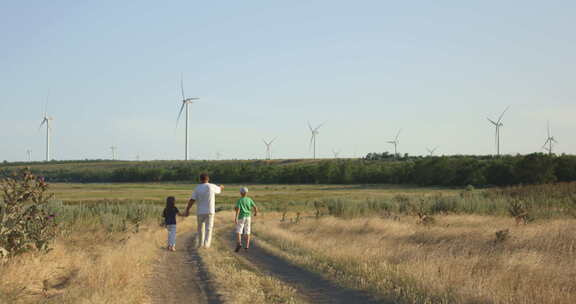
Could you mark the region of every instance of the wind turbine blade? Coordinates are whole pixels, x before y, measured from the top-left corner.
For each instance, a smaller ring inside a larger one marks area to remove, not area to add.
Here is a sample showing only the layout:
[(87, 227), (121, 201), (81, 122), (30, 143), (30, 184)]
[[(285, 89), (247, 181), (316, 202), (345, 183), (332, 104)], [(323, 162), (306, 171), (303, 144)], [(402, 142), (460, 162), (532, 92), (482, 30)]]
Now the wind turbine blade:
[(314, 130), (311, 125), (309, 121), (308, 124), (308, 126), (311, 132), (314, 132)]
[(184, 86), (183, 81), (183, 72), (181, 75), (181, 87), (182, 99), (184, 102), (185, 98)]
[(275, 142), (277, 138), (276, 136), (270, 143), (271, 144)]
[(397, 134), (395, 138), (395, 141), (398, 142), (398, 138), (402, 130), (403, 129), (400, 129)]
[(47, 113), (48, 104), (49, 102), (50, 90), (48, 90), (48, 92), (46, 96), (46, 99), (44, 107), (44, 114), (46, 117)]
[(182, 106), (181, 106), (177, 120), (176, 125), (178, 125), (179, 120), (183, 111), (185, 106), (185, 102), (182, 102)]
[(489, 122), (490, 122), (495, 125), (499, 125), (498, 124), (489, 118), (487, 118)]
[(501, 120), (506, 112), (509, 110), (510, 106), (508, 106), (502, 113), (499, 117), (498, 119), (498, 123), (500, 123)]
[(318, 131), (324, 124), (325, 126), (325, 122), (322, 123), (315, 128), (315, 131)]

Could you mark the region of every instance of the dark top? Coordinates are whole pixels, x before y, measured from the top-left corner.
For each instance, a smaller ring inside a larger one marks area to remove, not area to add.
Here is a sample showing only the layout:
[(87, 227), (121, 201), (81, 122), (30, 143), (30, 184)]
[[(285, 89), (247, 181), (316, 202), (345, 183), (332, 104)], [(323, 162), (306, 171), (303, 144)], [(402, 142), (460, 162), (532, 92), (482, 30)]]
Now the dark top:
[(165, 220), (165, 225), (176, 225), (176, 216), (179, 212), (178, 208), (175, 207), (171, 208), (167, 208), (169, 207), (165, 208), (163, 212), (163, 216)]

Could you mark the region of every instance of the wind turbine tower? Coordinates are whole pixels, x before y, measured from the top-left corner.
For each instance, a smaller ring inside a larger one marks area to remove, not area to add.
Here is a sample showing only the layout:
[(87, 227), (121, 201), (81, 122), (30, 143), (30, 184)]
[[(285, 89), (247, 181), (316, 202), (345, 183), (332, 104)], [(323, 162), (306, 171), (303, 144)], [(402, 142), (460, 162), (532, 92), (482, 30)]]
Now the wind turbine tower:
[(26, 152), (27, 161), (30, 162), (31, 160), (31, 155), (32, 151), (31, 149), (27, 149)]
[(181, 93), (182, 95), (181, 106), (177, 120), (177, 125), (183, 111), (185, 110), (185, 155), (184, 159), (187, 160), (189, 159), (189, 133), (188, 135), (189, 129), (189, 105), (200, 99), (195, 97), (191, 98), (186, 98), (184, 90), (183, 76), (182, 75), (180, 84), (181, 86)]
[(42, 121), (40, 125), (40, 129), (43, 125), (46, 125), (46, 144), (45, 161), (50, 161), (50, 151), (51, 131), (51, 122), (53, 121), (53, 117), (50, 117), (47, 113), (47, 111), (45, 111)]
[(438, 147), (436, 147), (432, 149), (428, 148), (427, 149), (428, 153), (429, 151), (429, 156), (434, 156), (434, 154)]
[(315, 128), (313, 128), (311, 124), (308, 121), (308, 126), (311, 133), (310, 146), (313, 147), (313, 159), (316, 159), (316, 147), (317, 137), (319, 134), (319, 130), (323, 125), (325, 123), (323, 123), (319, 125)]
[(502, 119), (504, 115), (508, 110), (510, 107), (509, 105), (502, 113), (499, 117), (497, 121), (495, 121), (489, 118), (487, 118), (489, 122), (493, 124), (495, 127), (495, 142), (497, 155), (500, 156), (500, 128), (503, 127)]
[(547, 134), (547, 138), (543, 146), (543, 149), (547, 150), (549, 155), (552, 155), (553, 153), (553, 144), (557, 144), (558, 143), (555, 138), (551, 135), (550, 123), (548, 122)]
[(116, 155), (117, 147), (115, 146), (111, 146), (110, 149), (112, 153), (112, 160), (116, 160), (117, 158), (117, 153)]
[(267, 160), (271, 160), (272, 155), (271, 154), (271, 147), (272, 143), (277, 139), (275, 138), (270, 141), (269, 142), (263, 139), (263, 141), (266, 147), (266, 158)]
[(394, 145), (394, 153), (397, 159), (398, 157), (397, 147), (399, 143), (399, 136), (402, 130), (400, 129), (397, 134), (394, 140), (386, 142)]

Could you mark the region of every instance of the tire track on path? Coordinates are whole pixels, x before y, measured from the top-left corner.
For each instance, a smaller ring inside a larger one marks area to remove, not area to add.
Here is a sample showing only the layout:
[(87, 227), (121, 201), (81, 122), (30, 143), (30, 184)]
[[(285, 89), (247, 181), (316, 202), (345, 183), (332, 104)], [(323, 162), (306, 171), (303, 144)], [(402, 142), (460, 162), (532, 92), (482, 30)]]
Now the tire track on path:
[(223, 303), (210, 280), (208, 273), (195, 247), (195, 234), (191, 232), (186, 232), (177, 236), (177, 248), (176, 252), (170, 252), (164, 249), (161, 255), (160, 261), (155, 270), (150, 289), (150, 296), (154, 304), (188, 303), (207, 304), (219, 304)]
[[(298, 290), (299, 296), (310, 303), (332, 303), (336, 304), (341, 303), (395, 303), (391, 301), (378, 300), (366, 292), (345, 287), (340, 286), (316, 273), (294, 264), (257, 246), (253, 245), (258, 243), (254, 242), (248, 251), (241, 250), (238, 254), (240, 258), (244, 259), (259, 269), (265, 274), (273, 276)], [(232, 251), (235, 245), (234, 234), (232, 238), (227, 238), (226, 244), (230, 245)]]

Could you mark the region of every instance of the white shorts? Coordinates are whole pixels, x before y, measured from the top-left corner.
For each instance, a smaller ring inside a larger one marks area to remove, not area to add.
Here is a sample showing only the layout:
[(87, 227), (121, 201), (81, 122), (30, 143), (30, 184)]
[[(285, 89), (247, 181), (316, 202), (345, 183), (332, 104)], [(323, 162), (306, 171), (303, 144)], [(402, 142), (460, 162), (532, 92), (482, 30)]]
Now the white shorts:
[(236, 226), (236, 233), (239, 233), (247, 235), (251, 233), (251, 217), (247, 217), (238, 220), (238, 224)]

